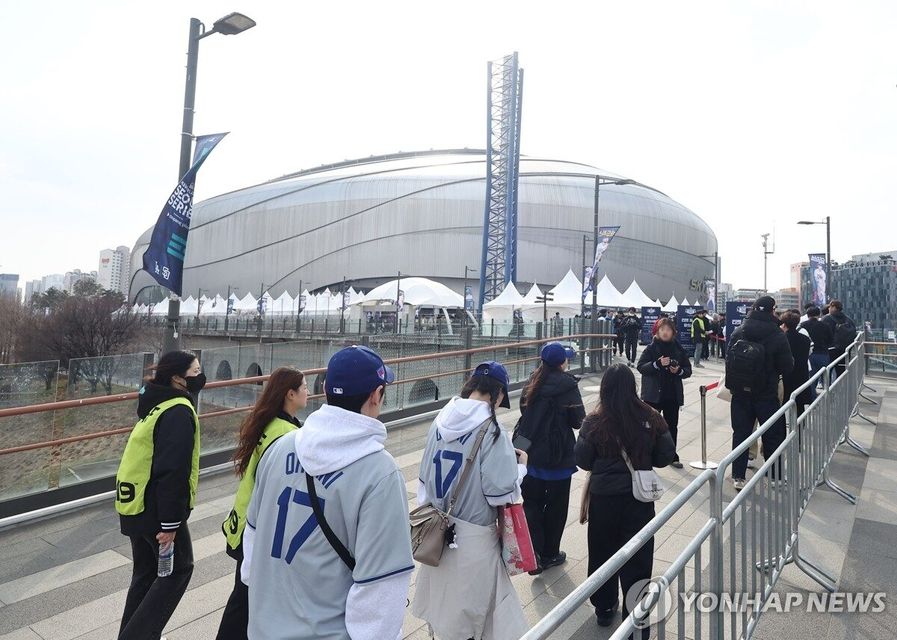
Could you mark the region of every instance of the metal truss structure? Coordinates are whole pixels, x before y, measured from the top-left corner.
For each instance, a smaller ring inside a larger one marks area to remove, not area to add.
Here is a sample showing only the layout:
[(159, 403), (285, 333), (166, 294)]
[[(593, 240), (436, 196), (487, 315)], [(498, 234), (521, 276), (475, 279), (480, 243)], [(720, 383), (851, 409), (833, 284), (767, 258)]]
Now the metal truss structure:
[(523, 71), (518, 64), (518, 55), (516, 51), (499, 61), (488, 63), (487, 116), (487, 168), (482, 257), (481, 261), (479, 307), (499, 295), (507, 283), (516, 280), (517, 264), (517, 207), (523, 79)]

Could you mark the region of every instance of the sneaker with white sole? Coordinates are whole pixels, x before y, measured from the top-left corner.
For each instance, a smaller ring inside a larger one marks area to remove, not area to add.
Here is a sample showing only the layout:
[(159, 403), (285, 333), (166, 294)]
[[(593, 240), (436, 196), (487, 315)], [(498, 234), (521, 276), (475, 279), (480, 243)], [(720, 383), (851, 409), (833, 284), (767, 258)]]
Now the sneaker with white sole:
[(740, 491), (745, 487), (746, 481), (745, 479), (734, 479), (733, 477), (733, 486), (736, 491)]

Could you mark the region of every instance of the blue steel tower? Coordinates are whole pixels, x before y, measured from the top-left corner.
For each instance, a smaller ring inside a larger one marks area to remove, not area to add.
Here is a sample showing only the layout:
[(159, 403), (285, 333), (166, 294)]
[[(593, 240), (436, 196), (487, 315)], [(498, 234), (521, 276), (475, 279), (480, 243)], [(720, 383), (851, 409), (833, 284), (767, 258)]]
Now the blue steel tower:
[(488, 63), (486, 167), (487, 166), (483, 240), (480, 276), (479, 309), (487, 301), (495, 298), (508, 282), (516, 281), (517, 272), (517, 209), (522, 99), (523, 71), (518, 64), (518, 54), (515, 52), (499, 61)]

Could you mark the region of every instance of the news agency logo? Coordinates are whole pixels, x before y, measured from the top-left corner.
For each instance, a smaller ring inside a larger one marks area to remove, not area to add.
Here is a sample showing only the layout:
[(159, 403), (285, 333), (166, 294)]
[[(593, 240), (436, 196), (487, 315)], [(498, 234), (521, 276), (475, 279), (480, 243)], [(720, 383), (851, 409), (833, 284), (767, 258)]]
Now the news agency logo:
[(677, 608), (681, 611), (680, 615), (691, 616), (720, 612), (725, 614), (744, 613), (752, 615), (762, 613), (788, 613), (792, 611), (811, 613), (847, 613), (872, 614), (885, 612), (887, 608), (887, 594), (883, 592), (836, 592), (832, 593), (772, 592), (766, 600), (760, 593), (725, 592), (720, 595), (710, 592), (698, 592), (694, 591), (671, 593), (669, 583), (662, 575), (651, 579), (638, 581), (627, 591), (625, 601), (627, 609), (635, 616), (635, 628), (642, 629), (665, 622)]
[(747, 305), (740, 305), (736, 308), (738, 313), (743, 315), (748, 313), (748, 309)]

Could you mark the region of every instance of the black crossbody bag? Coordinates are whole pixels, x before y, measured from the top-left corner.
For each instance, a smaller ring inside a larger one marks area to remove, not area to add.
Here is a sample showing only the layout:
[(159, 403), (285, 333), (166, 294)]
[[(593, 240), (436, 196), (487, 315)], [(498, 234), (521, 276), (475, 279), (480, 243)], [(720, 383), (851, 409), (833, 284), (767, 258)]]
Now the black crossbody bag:
[(314, 480), (311, 474), (306, 473), (306, 483), (311, 505), (319, 526), (332, 548), (339, 556), (345, 565), (352, 571), (356, 567), (356, 562), (348, 550), (338, 538), (330, 527), (325, 518), (316, 493), (315, 484)]

